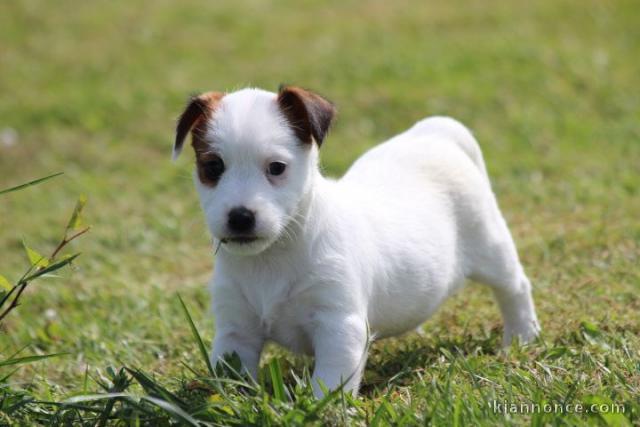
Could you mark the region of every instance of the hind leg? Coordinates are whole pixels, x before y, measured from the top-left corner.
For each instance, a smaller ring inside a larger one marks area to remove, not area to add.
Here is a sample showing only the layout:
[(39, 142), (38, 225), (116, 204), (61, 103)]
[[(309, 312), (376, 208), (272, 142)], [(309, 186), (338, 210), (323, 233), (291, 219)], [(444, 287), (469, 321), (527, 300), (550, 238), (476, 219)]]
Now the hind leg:
[(491, 287), (500, 308), (504, 324), (503, 346), (508, 346), (516, 336), (522, 344), (530, 342), (539, 334), (540, 328), (537, 318), (531, 291), (531, 285), (521, 266), (514, 243), (504, 221), (500, 217), (495, 226), (483, 231), (480, 244), (474, 254), (474, 267), (470, 278)]
[(516, 336), (521, 343), (529, 343), (538, 336), (540, 330), (531, 293), (531, 286), (529, 281), (523, 271), (521, 274), (507, 286), (494, 287), (493, 290), (501, 311), (504, 323), (503, 345), (508, 347)]

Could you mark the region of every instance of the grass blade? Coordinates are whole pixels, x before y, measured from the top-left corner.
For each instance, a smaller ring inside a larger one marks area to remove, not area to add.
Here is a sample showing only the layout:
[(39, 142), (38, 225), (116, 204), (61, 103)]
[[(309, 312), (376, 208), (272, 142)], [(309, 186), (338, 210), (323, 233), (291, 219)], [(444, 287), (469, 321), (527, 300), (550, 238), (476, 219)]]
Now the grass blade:
[(20, 190), (30, 186), (36, 185), (40, 183), (44, 182), (58, 176), (62, 175), (65, 172), (59, 172), (54, 174), (40, 178), (34, 180), (17, 186), (2, 190), (0, 190), (0, 195), (3, 194), (11, 192)]
[(137, 381), (148, 394), (160, 397), (176, 404), (186, 406), (186, 403), (176, 395), (168, 390), (156, 381), (151, 378), (141, 371), (136, 369), (125, 368), (128, 373)]
[(31, 266), (39, 268), (46, 268), (49, 264), (49, 260), (45, 257), (27, 245), (25, 240), (23, 238), (22, 244), (28, 258)]
[(43, 275), (57, 270), (72, 262), (76, 258), (81, 254), (77, 253), (56, 263), (52, 264), (47, 267), (37, 271), (34, 273), (28, 276), (21, 281), (25, 282), (29, 282), (38, 277)]
[(214, 377), (215, 375), (206, 347), (198, 331), (188, 310), (185, 304), (180, 295), (178, 295), (178, 299), (181, 305), (191, 329), (193, 335), (198, 345), (199, 349), (208, 369), (211, 376)]
[(85, 195), (81, 195), (78, 200), (66, 228), (66, 233), (67, 233), (73, 230), (79, 230), (82, 226), (82, 217), (81, 215), (83, 210), (86, 205), (87, 201), (87, 197)]
[(6, 383), (9, 378), (19, 370), (19, 368), (16, 368), (4, 376), (0, 378), (0, 384)]
[(0, 367), (10, 366), (17, 365), (26, 364), (38, 361), (49, 358), (56, 357), (64, 355), (68, 355), (70, 353), (53, 353), (55, 354), (39, 355), (35, 355), (16, 358), (11, 358), (7, 360), (0, 361)]
[(103, 394), (91, 394), (74, 396), (69, 398), (62, 402), (64, 404), (73, 404), (80, 403), (91, 402), (108, 399), (127, 397), (131, 397), (131, 395), (127, 393), (107, 393)]
[(0, 275), (0, 288), (5, 289), (3, 290), (10, 291), (13, 287), (13, 286), (4, 276)]
[(380, 425), (386, 425), (384, 424), (388, 422), (385, 418), (385, 416), (387, 412), (386, 407), (384, 404), (386, 400), (387, 399), (383, 398), (381, 403), (376, 410), (370, 424), (371, 427), (377, 427)]
[(281, 368), (279, 359), (275, 358), (269, 362), (269, 369), (273, 387), (275, 399), (279, 401), (286, 401), (286, 397), (287, 397)]
[(201, 423), (189, 414), (179, 407), (169, 402), (156, 398), (148, 396), (145, 396), (140, 399), (145, 400), (157, 406), (169, 414), (175, 419), (180, 422), (191, 426), (200, 427)]

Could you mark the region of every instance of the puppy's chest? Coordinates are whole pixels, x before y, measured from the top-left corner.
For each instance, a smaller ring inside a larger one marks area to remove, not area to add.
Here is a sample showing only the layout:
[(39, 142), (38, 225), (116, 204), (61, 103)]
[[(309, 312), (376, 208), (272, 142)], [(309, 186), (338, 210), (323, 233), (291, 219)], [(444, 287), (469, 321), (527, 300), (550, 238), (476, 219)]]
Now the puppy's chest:
[(308, 292), (298, 280), (282, 280), (276, 281), (264, 282), (251, 289), (245, 289), (245, 296), (250, 307), (260, 321), (261, 328), (266, 338), (286, 347), (295, 352), (310, 354), (312, 350), (308, 332), (313, 313), (313, 305)]

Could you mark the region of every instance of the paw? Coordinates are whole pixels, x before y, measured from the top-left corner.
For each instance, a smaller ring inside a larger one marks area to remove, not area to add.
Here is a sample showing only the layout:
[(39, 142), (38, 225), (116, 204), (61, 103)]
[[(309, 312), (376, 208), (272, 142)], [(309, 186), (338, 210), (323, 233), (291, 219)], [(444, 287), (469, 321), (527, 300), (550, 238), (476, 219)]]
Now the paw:
[(541, 329), (537, 319), (515, 326), (506, 326), (503, 337), (503, 347), (509, 347), (514, 340), (518, 340), (519, 344), (527, 344), (531, 343), (539, 336)]

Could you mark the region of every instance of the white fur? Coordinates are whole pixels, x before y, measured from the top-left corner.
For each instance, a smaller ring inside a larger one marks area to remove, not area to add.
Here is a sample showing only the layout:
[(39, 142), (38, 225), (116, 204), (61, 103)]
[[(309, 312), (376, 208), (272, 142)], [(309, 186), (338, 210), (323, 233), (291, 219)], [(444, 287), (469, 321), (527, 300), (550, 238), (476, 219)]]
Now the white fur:
[[(215, 239), (224, 238), (227, 212), (240, 204), (256, 211), (258, 242), (243, 244), (228, 242), (220, 246), (211, 287), (217, 328), (212, 358), (215, 363), (226, 353), (237, 352), (246, 370), (255, 377), (263, 344), (270, 339), (293, 351), (315, 355), (314, 390), (321, 396), (319, 380), (332, 390), (344, 382), (346, 389), (358, 392), (369, 337), (381, 338), (409, 332), (423, 322), (469, 278), (487, 284), (494, 291), (504, 319), (504, 345), (517, 335), (523, 343), (532, 340), (539, 331), (529, 282), (518, 259), (516, 249), (493, 194), (479, 148), (469, 130), (451, 118), (435, 117), (422, 120), (406, 131), (361, 156), (340, 181), (324, 178), (318, 170), (318, 145), (306, 146), (297, 140), (277, 106), (276, 94), (247, 88), (224, 97), (208, 125), (211, 148), (222, 157), (227, 168), (216, 187), (208, 187), (195, 180), (209, 227)], [(265, 174), (266, 164), (276, 160), (288, 163), (284, 176), (268, 178)]]

